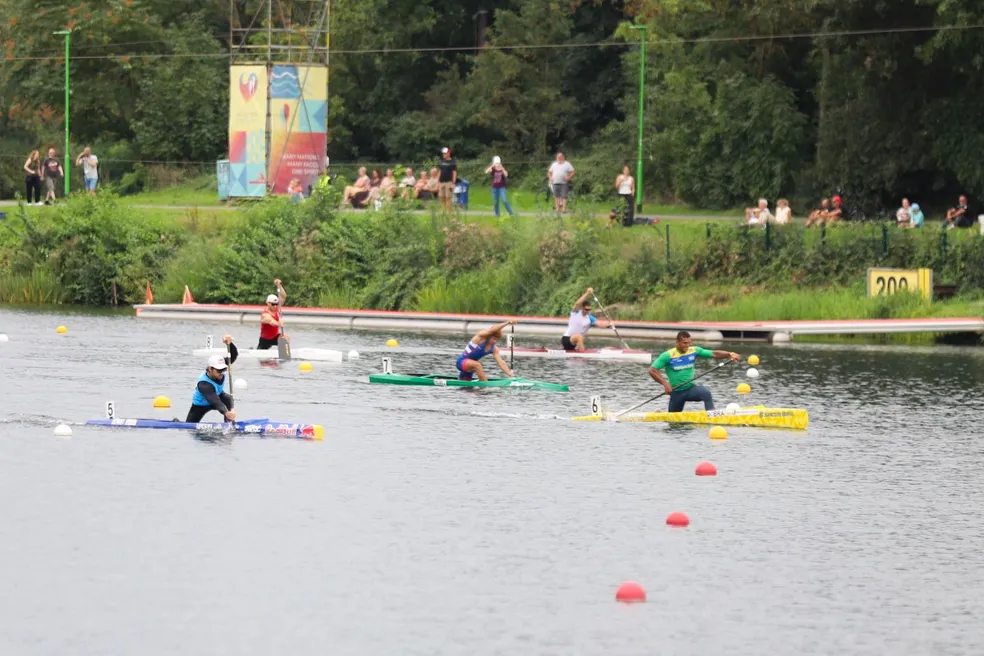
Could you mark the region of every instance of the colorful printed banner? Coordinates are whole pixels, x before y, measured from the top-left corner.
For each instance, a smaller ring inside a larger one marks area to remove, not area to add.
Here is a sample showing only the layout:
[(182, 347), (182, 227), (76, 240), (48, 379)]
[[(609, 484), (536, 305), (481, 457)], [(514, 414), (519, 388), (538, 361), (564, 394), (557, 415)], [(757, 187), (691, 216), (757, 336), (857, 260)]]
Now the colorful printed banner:
[(267, 188), (266, 163), (266, 123), (268, 79), (265, 65), (232, 65), (230, 69), (229, 159), (229, 197), (263, 197)]
[(269, 177), (273, 184), (273, 193), (286, 194), (291, 180), (297, 179), (306, 196), (308, 187), (314, 185), (324, 170), (327, 136), (327, 68), (323, 65), (273, 65), (270, 84), (271, 129)]

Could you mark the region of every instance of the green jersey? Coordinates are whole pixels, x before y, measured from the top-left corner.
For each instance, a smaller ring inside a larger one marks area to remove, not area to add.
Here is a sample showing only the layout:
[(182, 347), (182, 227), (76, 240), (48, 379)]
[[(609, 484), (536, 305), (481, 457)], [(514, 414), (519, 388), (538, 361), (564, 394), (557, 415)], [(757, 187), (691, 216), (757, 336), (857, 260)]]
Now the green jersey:
[(666, 377), (671, 387), (678, 391), (688, 389), (693, 385), (692, 381), (694, 377), (694, 365), (696, 358), (713, 358), (713, 352), (704, 348), (691, 346), (684, 354), (674, 348), (660, 354), (652, 363), (652, 368), (665, 370)]

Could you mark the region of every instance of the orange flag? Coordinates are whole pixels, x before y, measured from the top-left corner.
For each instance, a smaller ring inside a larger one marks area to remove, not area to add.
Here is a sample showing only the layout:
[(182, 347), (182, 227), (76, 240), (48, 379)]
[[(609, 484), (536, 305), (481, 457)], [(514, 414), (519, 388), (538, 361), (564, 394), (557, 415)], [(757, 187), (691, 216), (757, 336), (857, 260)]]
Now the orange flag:
[(194, 304), (195, 302), (189, 289), (187, 285), (185, 285), (183, 297), (182, 304)]
[(153, 304), (153, 296), (151, 286), (148, 280), (146, 288), (146, 297), (145, 304)]

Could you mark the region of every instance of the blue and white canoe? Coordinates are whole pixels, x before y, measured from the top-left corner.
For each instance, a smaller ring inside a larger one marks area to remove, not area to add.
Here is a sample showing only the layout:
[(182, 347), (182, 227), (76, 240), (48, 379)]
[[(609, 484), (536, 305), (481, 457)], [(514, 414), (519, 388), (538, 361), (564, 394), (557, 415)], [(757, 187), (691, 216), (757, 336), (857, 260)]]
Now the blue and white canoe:
[(106, 418), (86, 421), (86, 425), (119, 428), (165, 429), (194, 431), (199, 433), (255, 435), (261, 437), (290, 437), (309, 440), (323, 440), (324, 431), (322, 425), (276, 422), (265, 418), (244, 420), (230, 423), (212, 422), (201, 422), (197, 423), (151, 419)]

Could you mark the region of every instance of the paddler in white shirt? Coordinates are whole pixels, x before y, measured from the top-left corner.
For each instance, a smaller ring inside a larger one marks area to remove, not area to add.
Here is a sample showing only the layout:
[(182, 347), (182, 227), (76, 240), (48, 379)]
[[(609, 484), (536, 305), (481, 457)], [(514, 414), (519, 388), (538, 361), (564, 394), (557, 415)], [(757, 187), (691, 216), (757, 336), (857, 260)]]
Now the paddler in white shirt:
[(591, 307), (589, 299), (594, 294), (593, 289), (589, 287), (586, 291), (575, 303), (572, 309), (567, 329), (561, 339), (561, 344), (566, 351), (585, 351), (584, 337), (587, 332), (597, 321), (596, 317), (591, 314)]

